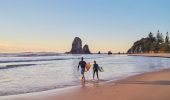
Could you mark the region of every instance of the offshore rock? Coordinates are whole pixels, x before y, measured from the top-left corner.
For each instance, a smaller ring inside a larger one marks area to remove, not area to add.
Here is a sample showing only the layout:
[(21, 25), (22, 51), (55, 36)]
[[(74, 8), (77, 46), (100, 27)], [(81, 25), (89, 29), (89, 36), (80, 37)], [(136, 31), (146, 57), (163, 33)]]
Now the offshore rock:
[(82, 54), (82, 41), (79, 37), (75, 37), (73, 43), (72, 42), (72, 47), (70, 53), (75, 54)]
[(108, 55), (112, 55), (112, 52), (110, 51), (108, 51)]
[(81, 53), (86, 54), (91, 54), (90, 49), (89, 51), (89, 46), (88, 45), (84, 45), (83, 50), (83, 52)]

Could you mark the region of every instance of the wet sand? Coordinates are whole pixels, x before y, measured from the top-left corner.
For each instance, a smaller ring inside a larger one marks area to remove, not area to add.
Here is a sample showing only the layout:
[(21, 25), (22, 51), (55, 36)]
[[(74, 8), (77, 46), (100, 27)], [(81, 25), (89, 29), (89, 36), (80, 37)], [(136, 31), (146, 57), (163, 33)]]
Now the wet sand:
[(128, 56), (138, 56), (151, 57), (157, 57), (170, 58), (170, 53), (145, 53), (141, 54), (128, 54)]
[(36, 93), (21, 95), (5, 97), (0, 97), (0, 100), (170, 100), (170, 69), (166, 69), (158, 72), (151, 72), (135, 76), (125, 79), (114, 82), (104, 83), (106, 84), (100, 84), (96, 82), (89, 81), (84, 84), (82, 84), (82, 86), (63, 90), (59, 92), (54, 90), (55, 91), (48, 91), (40, 93)]

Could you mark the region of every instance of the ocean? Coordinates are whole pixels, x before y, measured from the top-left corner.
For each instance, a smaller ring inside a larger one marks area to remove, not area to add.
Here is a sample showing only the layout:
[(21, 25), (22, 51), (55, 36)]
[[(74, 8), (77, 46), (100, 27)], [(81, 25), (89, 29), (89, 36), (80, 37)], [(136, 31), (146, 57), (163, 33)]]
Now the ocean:
[[(92, 65), (94, 60), (96, 60), (99, 65), (99, 66), (103, 67), (104, 71), (105, 72), (99, 72), (99, 77), (102, 82), (105, 82), (117, 80), (125, 78), (131, 76), (147, 72), (158, 71), (164, 69), (170, 68), (170, 62), (169, 58), (149, 57), (130, 56), (124, 55), (109, 55), (103, 54), (97, 55), (99, 54), (79, 55), (64, 54), (52, 53), (47, 53), (41, 52), (39, 53), (1, 53), (0, 56), (0, 96), (14, 95), (28, 93), (37, 92), (55, 89), (65, 88), (73, 86), (77, 86), (81, 84), (80, 77), (81, 79), (80, 69), (79, 71), (77, 70), (78, 62), (80, 61), (81, 57), (84, 57), (86, 62), (90, 62)], [(89, 71), (85, 73), (86, 80), (91, 80), (92, 78), (92, 67)]]

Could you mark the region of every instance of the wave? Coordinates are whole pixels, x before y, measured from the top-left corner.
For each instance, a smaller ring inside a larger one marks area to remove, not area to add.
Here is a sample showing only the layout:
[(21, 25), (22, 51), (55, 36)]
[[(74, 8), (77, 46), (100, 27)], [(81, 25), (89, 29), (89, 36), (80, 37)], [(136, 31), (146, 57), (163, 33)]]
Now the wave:
[(46, 56), (56, 56), (61, 55), (59, 53), (47, 52), (38, 52), (34, 53), (30, 52), (27, 52), (23, 53), (0, 53), (0, 57), (33, 57)]
[[(46, 61), (50, 61), (63, 60), (78, 59), (80, 60), (82, 56), (86, 56), (83, 58), (88, 59), (96, 59), (109, 57), (111, 56), (94, 56), (94, 57), (87, 55), (69, 55), (65, 54), (51, 53), (23, 53), (9, 54), (10, 53), (6, 54), (2, 54), (1, 52), (0, 57), (0, 58), (2, 57), (2, 60), (0, 60), (0, 63), (9, 63), (24, 62), (37, 62)], [(10, 57), (10, 59), (3, 58), (4, 57), (8, 57), (6, 58)], [(40, 57), (41, 56), (43, 57)], [(44, 57), (45, 56), (47, 57)]]
[(8, 60), (4, 61), (0, 61), (0, 63), (8, 63), (21, 62), (33, 62), (46, 61), (50, 61), (59, 60), (63, 60), (76, 59), (74, 58), (56, 58), (52, 59), (42, 59), (30, 60), (32, 59), (28, 60), (10, 60), (6, 61)]
[(61, 54), (55, 53), (46, 53), (43, 52), (39, 53), (26, 53), (18, 54), (17, 57), (33, 57), (46, 56), (59, 56)]
[(0, 67), (0, 70), (5, 69), (7, 69), (19, 67), (32, 66), (37, 65), (35, 64), (16, 64), (14, 65), (7, 65), (4, 67)]
[[(9, 63), (22, 62), (34, 62), (47, 61), (51, 61), (60, 60), (64, 60), (77, 59), (81, 59), (79, 58), (75, 58), (72, 57), (68, 58), (58, 58), (44, 59), (39, 59), (31, 60), (33, 59), (27, 60), (20, 60), (22, 59), (16, 60), (10, 60), (0, 61), (0, 63)], [(95, 59), (93, 58), (85, 58), (88, 59)], [(105, 58), (103, 57), (97, 57), (100, 58)]]

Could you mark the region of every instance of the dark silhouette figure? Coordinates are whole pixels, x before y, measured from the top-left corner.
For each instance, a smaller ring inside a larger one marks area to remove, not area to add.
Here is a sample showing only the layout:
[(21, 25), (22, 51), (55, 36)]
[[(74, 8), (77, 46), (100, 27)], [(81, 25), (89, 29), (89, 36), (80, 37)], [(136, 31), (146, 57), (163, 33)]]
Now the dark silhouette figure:
[(93, 79), (94, 81), (95, 74), (96, 72), (97, 78), (99, 81), (98, 71), (99, 67), (97, 63), (95, 62), (97, 61), (94, 61), (93, 68)]
[(83, 56), (81, 59), (81, 60), (78, 65), (78, 69), (79, 71), (79, 66), (81, 66), (81, 68), (82, 80), (86, 81), (85, 80), (85, 76), (84, 75), (86, 63), (84, 60)]

